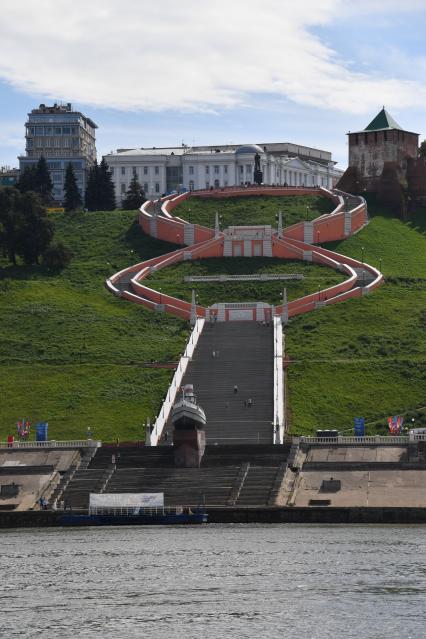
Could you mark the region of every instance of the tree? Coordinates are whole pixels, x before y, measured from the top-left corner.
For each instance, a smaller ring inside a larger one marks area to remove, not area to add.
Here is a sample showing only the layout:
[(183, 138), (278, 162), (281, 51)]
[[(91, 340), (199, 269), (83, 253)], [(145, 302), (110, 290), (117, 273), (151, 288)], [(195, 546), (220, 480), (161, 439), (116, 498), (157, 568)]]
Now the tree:
[(20, 238), (20, 231), (22, 226), (22, 222), (18, 205), (18, 200), (21, 196), (20, 192), (15, 187), (5, 187), (0, 189), (0, 247), (3, 254), (15, 265)]
[(423, 140), (419, 148), (419, 157), (424, 158), (426, 158), (426, 140)]
[(54, 226), (51, 220), (49, 220), (44, 206), (39, 196), (31, 192), (21, 194), (16, 203), (16, 211), (19, 217), (19, 223), (18, 242), (16, 250), (17, 254), (23, 259), (26, 264), (38, 263), (38, 258), (46, 249), (49, 245), (54, 235)]
[(93, 211), (98, 210), (99, 192), (99, 184), (100, 178), (99, 167), (96, 160), (89, 170), (86, 189), (85, 194), (85, 206), (89, 211)]
[(144, 190), (139, 182), (136, 174), (134, 174), (131, 181), (122, 204), (122, 210), (132, 210), (139, 209), (142, 204), (146, 201), (145, 196)]
[(64, 187), (65, 197), (64, 202), (64, 206), (66, 211), (70, 211), (78, 209), (82, 204), (82, 198), (79, 191), (76, 180), (74, 171), (71, 163), (69, 163), (66, 170)]
[(35, 191), (36, 189), (36, 166), (34, 165), (25, 167), (21, 173), (18, 181), (17, 186), (20, 192)]
[(50, 245), (44, 252), (42, 257), (43, 263), (50, 268), (58, 269), (63, 268), (68, 265), (71, 260), (73, 255), (72, 252), (63, 242), (59, 241), (59, 242)]
[(110, 170), (105, 158), (103, 158), (99, 166), (99, 193), (98, 210), (114, 210), (116, 206), (115, 197), (115, 189)]
[(34, 190), (39, 194), (41, 198), (43, 203), (47, 204), (51, 202), (52, 198), (52, 194), (53, 184), (51, 180), (46, 160), (42, 155), (36, 164), (35, 182), (36, 182)]

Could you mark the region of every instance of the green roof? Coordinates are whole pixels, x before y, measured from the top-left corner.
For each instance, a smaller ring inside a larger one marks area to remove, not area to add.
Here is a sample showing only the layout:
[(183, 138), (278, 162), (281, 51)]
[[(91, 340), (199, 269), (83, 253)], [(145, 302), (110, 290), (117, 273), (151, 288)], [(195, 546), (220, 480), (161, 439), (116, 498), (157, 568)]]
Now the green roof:
[(370, 131), (388, 129), (394, 129), (403, 130), (401, 126), (397, 123), (383, 107), (383, 108), (370, 123), (364, 130), (366, 131)]

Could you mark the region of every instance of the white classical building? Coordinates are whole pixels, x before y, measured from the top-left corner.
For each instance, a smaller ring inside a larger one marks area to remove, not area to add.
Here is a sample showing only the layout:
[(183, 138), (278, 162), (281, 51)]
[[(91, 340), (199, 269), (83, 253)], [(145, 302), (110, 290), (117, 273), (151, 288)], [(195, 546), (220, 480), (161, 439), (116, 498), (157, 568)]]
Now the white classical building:
[(117, 203), (119, 206), (133, 176), (137, 176), (148, 198), (154, 199), (174, 191), (207, 189), (242, 185), (253, 182), (256, 153), (260, 158), (260, 167), (263, 174), (263, 183), (271, 185), (306, 186), (322, 186), (331, 189), (344, 172), (336, 168), (330, 152), (286, 143), (267, 143), (259, 145), (255, 144), (219, 146), (160, 148), (121, 149), (104, 156), (111, 170), (116, 192)]

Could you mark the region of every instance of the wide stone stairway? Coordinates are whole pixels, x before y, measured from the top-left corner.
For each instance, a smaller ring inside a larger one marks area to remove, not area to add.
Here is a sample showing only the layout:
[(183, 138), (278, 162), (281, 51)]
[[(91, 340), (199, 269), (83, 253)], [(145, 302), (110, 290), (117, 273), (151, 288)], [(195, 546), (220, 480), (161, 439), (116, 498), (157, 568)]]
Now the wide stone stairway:
[(211, 507), (272, 505), (283, 479), (290, 446), (273, 444), (273, 326), (248, 321), (240, 322), (206, 323), (182, 383), (192, 383), (199, 401), (206, 414), (206, 449), (200, 468), (175, 468), (174, 463), (171, 422), (166, 427), (167, 437), (163, 437), (162, 445), (154, 447), (133, 445), (105, 446), (97, 450), (87, 469), (78, 469), (62, 496), (62, 500), (74, 509), (88, 508), (90, 492), (124, 493), (129, 492), (163, 492), (166, 505), (196, 506), (202, 504)]
[[(200, 468), (186, 469), (173, 467), (173, 447), (139, 447), (135, 446), (117, 447), (105, 446), (99, 449), (87, 469), (77, 471), (61, 499), (73, 509), (87, 509), (89, 502), (89, 492), (125, 493), (130, 492), (164, 492), (166, 505), (196, 506), (202, 504), (210, 507), (239, 506), (257, 506), (273, 504), (277, 487), (280, 486), (290, 449), (290, 445), (214, 445), (208, 446)], [(115, 464), (111, 463), (115, 456)]]
[[(273, 325), (266, 326), (256, 322), (242, 321), (232, 322), (206, 323), (182, 383), (192, 383), (199, 403), (206, 413), (207, 425), (205, 429), (207, 444), (273, 443)], [(170, 441), (172, 430), (170, 421), (166, 428), (168, 434), (166, 444)]]

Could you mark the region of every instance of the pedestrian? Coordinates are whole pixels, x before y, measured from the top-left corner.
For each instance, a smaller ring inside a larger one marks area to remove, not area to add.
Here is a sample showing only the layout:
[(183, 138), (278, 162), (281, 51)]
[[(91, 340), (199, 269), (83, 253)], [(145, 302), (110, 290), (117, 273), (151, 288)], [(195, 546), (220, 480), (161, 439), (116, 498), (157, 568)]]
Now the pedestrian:
[(251, 408), (252, 406), (252, 400), (253, 399), (249, 398), (247, 400), (247, 407)]
[(111, 458), (111, 462), (114, 467), (116, 463), (116, 457), (114, 453), (113, 453)]
[(248, 400), (244, 399), (244, 408), (247, 408), (247, 401)]
[(234, 388), (234, 394), (237, 394), (238, 392), (238, 387), (235, 383)]
[(216, 353), (213, 349), (212, 354), (212, 358), (215, 358), (216, 357)]

